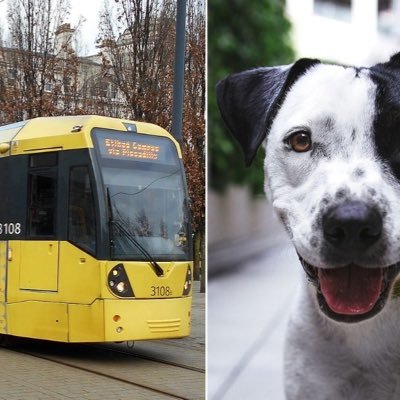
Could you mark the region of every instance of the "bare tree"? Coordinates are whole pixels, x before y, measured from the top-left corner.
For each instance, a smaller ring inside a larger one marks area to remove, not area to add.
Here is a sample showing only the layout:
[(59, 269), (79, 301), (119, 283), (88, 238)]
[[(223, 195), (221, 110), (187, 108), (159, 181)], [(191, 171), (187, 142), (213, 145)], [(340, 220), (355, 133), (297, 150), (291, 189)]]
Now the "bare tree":
[(189, 185), (189, 192), (192, 203), (193, 226), (195, 234), (195, 257), (201, 255), (201, 260), (196, 260), (195, 265), (201, 265), (202, 291), (205, 290), (205, 187), (205, 97), (206, 90), (205, 83), (205, 9), (203, 0), (188, 0), (186, 39), (186, 51), (184, 97), (183, 138), (183, 152)]
[(0, 97), (1, 111), (0, 118), (1, 122), (12, 122), (37, 116), (60, 115), (68, 115), (90, 113), (111, 114), (117, 104), (111, 102), (107, 103), (103, 97), (98, 82), (104, 83), (101, 65), (93, 59), (78, 57), (76, 49), (76, 36), (79, 31), (82, 20), (73, 28), (63, 20), (68, 17), (69, 4), (67, 0), (8, 0), (8, 24), (10, 33), (5, 46), (0, 47)]
[(99, 45), (101, 52), (106, 75), (114, 82), (121, 92), (130, 108), (130, 116), (135, 119), (151, 121), (167, 127), (171, 123), (169, 114), (173, 79), (173, 57), (174, 35), (175, 5), (173, 1), (141, 0), (114, 0), (103, 12), (100, 25)]
[(24, 113), (23, 117), (29, 118), (49, 113), (49, 103), (45, 93), (50, 91), (53, 79), (58, 68), (56, 54), (62, 48), (57, 48), (56, 35), (57, 30), (63, 23), (69, 8), (67, 0), (10, 0), (8, 4), (8, 11), (7, 15), (10, 34), (8, 46), (13, 51), (2, 54), (7, 58), (6, 63), (15, 78), (13, 88), (19, 108)]

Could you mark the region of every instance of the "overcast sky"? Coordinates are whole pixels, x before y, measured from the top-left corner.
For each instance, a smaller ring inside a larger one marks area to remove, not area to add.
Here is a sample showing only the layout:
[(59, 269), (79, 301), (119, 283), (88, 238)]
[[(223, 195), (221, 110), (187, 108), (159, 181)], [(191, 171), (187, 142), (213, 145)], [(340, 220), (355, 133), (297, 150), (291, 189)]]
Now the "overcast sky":
[(84, 16), (85, 21), (81, 29), (81, 36), (83, 44), (82, 48), (83, 52), (83, 55), (96, 53), (96, 49), (94, 44), (98, 34), (99, 14), (103, 8), (104, 0), (70, 0), (71, 8), (71, 21), (72, 26), (77, 24), (80, 16)]

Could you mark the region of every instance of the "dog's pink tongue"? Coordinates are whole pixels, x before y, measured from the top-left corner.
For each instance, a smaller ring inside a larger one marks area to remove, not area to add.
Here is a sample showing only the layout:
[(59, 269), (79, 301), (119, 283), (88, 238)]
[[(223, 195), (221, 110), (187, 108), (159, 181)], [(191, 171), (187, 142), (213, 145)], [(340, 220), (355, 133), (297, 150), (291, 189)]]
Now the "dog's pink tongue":
[(339, 314), (352, 315), (363, 314), (371, 310), (378, 300), (381, 292), (383, 274), (382, 269), (376, 268), (364, 268), (352, 265), (347, 267), (331, 269), (318, 269), (321, 290), (324, 297), (331, 310)]

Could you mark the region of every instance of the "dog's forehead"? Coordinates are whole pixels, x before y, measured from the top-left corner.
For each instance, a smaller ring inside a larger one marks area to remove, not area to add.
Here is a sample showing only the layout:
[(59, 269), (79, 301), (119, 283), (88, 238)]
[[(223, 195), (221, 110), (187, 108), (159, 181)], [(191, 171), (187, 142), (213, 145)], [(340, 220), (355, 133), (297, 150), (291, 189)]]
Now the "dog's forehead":
[[(270, 191), (286, 185), (292, 188), (298, 188), (297, 193), (300, 197), (309, 199), (311, 195), (320, 196), (321, 192), (330, 189), (335, 190), (344, 184), (347, 178), (352, 176), (353, 172), (362, 167), (363, 173), (367, 170), (365, 163), (369, 163), (368, 181), (376, 181), (375, 148), (373, 131), (376, 112), (376, 95), (377, 85), (371, 77), (371, 70), (321, 64), (311, 68), (295, 82), (287, 94), (272, 125), (266, 144), (266, 152), (265, 167)], [(311, 132), (313, 148), (309, 153), (299, 153), (288, 151), (287, 140), (291, 133), (303, 128)], [(274, 199), (281, 195), (275, 191)], [(329, 179), (324, 175), (329, 171)]]
[(369, 69), (360, 69), (335, 65), (318, 64), (310, 69), (294, 83), (288, 93), (276, 118), (280, 128), (284, 130), (296, 126), (307, 125), (313, 121), (328, 118), (339, 124), (350, 126), (356, 129), (372, 123), (375, 110), (376, 84), (371, 78)]

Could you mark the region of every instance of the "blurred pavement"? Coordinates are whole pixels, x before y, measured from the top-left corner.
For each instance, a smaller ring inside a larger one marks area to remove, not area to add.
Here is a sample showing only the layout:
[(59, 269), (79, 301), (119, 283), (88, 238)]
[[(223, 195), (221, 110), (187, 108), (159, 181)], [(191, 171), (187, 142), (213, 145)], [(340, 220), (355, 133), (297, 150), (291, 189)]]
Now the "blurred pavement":
[(257, 256), (226, 272), (210, 276), (208, 283), (208, 334), (207, 338), (208, 348), (208, 400), (284, 400), (282, 367), (283, 346), (288, 317), (298, 284), (301, 271), (301, 267), (293, 247), (287, 239), (281, 239), (279, 243), (274, 243)]

